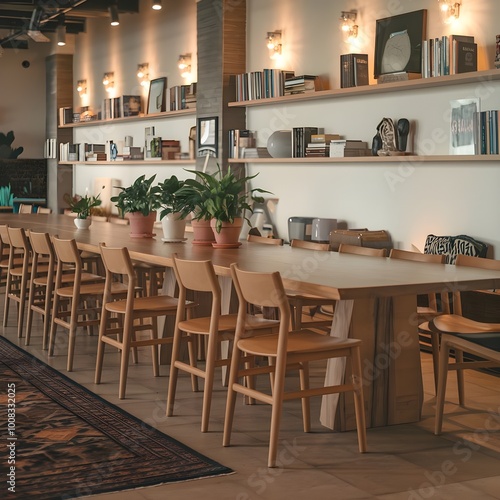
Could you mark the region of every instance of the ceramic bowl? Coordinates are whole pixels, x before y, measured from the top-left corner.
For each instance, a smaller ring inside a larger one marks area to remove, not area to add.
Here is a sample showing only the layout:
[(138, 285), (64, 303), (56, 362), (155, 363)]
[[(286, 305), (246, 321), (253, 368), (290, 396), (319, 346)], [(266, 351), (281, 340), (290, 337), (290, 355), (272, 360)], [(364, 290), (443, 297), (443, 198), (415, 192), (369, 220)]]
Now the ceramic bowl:
[(292, 157), (292, 130), (278, 130), (271, 134), (268, 140), (267, 144), (267, 148), (271, 156), (275, 158), (285, 158)]

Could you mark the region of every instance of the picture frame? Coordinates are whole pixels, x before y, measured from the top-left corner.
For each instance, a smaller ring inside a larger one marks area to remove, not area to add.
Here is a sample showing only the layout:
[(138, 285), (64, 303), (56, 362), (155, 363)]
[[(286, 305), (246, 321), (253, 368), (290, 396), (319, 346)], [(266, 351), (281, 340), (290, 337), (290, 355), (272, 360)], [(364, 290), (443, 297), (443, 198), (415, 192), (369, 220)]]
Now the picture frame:
[(141, 95), (123, 95), (121, 98), (122, 102), (121, 104), (121, 108), (123, 111), (123, 117), (135, 116), (139, 116), (142, 108), (141, 103)]
[(196, 130), (197, 136), (197, 157), (203, 157), (207, 156), (218, 157), (218, 116), (208, 117), (198, 118)]
[(423, 42), (426, 38), (427, 20), (427, 9), (416, 11), (376, 20), (374, 71), (374, 77), (377, 78), (381, 75), (401, 72), (410, 73), (421, 73), (422, 48)]
[(156, 79), (151, 80), (149, 89), (148, 98), (147, 114), (153, 114), (167, 111), (166, 110), (166, 95), (167, 77), (161, 77)]
[(449, 153), (452, 155), (470, 155), (479, 154), (479, 140), (478, 117), (480, 113), (480, 98), (470, 98), (458, 99), (450, 101), (450, 144)]

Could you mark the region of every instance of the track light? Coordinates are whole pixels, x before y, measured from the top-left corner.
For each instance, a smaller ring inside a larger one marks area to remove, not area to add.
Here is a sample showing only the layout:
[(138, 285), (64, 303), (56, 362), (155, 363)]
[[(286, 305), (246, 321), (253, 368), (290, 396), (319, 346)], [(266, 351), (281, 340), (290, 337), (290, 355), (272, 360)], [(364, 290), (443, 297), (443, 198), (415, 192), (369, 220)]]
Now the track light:
[(153, 0), (152, 10), (161, 10), (162, 8), (161, 0)]
[(56, 29), (56, 33), (57, 45), (60, 46), (65, 46), (66, 44), (66, 26), (64, 25), (59, 25)]
[(118, 26), (119, 24), (119, 20), (118, 7), (117, 2), (114, 2), (109, 5), (110, 21), (111, 26)]

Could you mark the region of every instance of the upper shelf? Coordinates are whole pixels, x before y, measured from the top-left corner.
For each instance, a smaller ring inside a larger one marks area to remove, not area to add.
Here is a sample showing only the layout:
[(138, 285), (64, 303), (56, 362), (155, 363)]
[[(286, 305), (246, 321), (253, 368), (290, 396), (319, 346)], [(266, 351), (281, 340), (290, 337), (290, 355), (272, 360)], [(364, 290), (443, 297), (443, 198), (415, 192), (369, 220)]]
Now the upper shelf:
[(196, 108), (193, 109), (188, 109), (151, 114), (118, 118), (102, 120), (92, 120), (62, 125), (58, 128), (69, 128), (94, 126), (121, 123), (163, 119), (181, 116), (196, 115)]
[(88, 166), (99, 165), (111, 165), (115, 166), (130, 165), (139, 165), (143, 166), (146, 165), (150, 166), (155, 165), (195, 165), (196, 160), (187, 159), (171, 160), (152, 160), (147, 158), (143, 160), (132, 160), (110, 161), (59, 161), (58, 164), (61, 165), (84, 165)]
[(427, 78), (417, 79), (399, 82), (395, 82), (329, 90), (319, 91), (303, 94), (290, 95), (277, 97), (243, 101), (232, 102), (228, 103), (228, 107), (240, 107), (265, 105), (275, 103), (300, 102), (305, 101), (323, 99), (341, 98), (348, 96), (354, 96), (420, 89), (430, 88), (443, 86), (460, 85), (472, 83), (500, 80), (500, 69), (489, 70)]

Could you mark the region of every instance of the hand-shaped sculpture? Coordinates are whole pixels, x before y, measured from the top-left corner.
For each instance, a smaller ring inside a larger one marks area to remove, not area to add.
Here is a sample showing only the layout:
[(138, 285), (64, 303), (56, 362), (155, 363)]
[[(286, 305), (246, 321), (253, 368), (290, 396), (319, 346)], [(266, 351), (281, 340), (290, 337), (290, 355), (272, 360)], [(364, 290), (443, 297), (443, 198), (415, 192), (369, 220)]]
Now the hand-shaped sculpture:
[(397, 151), (397, 139), (395, 127), (393, 120), (389, 118), (383, 118), (377, 127), (377, 130), (382, 140), (382, 148), (377, 151), (378, 156), (385, 156), (390, 155), (392, 151)]
[(406, 151), (407, 145), (407, 141), (410, 129), (410, 124), (408, 120), (404, 118), (400, 118), (397, 123), (398, 145), (398, 150), (403, 152)]

